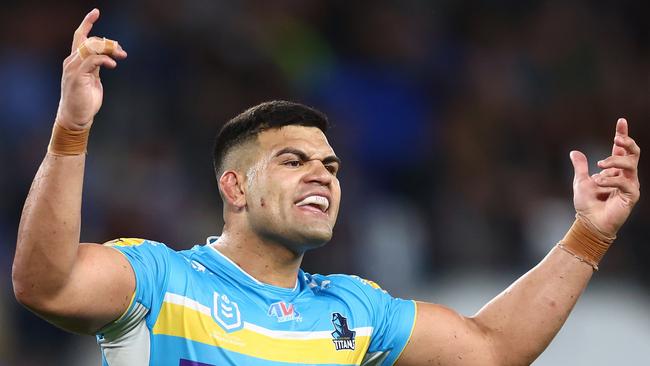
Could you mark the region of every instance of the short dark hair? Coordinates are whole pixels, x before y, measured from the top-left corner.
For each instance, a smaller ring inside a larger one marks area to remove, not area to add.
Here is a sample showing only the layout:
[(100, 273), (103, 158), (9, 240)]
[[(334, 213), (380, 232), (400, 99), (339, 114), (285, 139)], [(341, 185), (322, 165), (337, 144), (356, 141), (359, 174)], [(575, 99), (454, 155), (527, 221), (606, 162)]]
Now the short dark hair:
[(329, 126), (327, 115), (315, 109), (299, 103), (280, 100), (275, 100), (262, 103), (248, 109), (225, 123), (216, 136), (213, 152), (213, 163), (215, 173), (218, 179), (226, 156), (231, 149), (256, 137), (259, 133), (269, 129), (279, 128), (289, 125), (295, 125), (319, 128), (325, 134)]

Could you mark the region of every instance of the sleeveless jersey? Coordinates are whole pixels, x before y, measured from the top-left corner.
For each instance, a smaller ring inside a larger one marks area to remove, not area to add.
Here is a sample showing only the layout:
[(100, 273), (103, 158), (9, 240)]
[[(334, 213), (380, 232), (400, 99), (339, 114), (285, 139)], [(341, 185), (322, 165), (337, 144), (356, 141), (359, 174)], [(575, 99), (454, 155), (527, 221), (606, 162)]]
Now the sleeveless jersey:
[(142, 239), (119, 239), (105, 244), (113, 247), (125, 255), (135, 272), (136, 289), (128, 309), (119, 319), (100, 330), (97, 335), (104, 366), (126, 366), (153, 365), (157, 366), (304, 365), (392, 365), (405, 347), (413, 329), (416, 310), (415, 302), (392, 297), (373, 282), (355, 276), (307, 274), (300, 269), (295, 287), (291, 289), (264, 284), (252, 277), (212, 246), (217, 237), (210, 237), (205, 245), (198, 245), (189, 250), (175, 251), (160, 243)]

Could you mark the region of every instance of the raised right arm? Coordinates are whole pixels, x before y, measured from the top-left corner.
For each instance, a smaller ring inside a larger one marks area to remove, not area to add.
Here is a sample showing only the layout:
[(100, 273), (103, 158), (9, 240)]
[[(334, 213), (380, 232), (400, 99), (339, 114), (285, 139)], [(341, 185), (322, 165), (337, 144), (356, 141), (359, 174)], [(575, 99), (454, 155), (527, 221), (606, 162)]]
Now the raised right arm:
[[(96, 244), (80, 244), (81, 202), (85, 161), (85, 153), (67, 155), (53, 149), (49, 149), (36, 174), (22, 212), (12, 273), (14, 292), (18, 301), (46, 320), (69, 331), (92, 334), (106, 324), (116, 319), (127, 309), (135, 287), (135, 276), (126, 258), (116, 250)], [(61, 97), (55, 123), (56, 128), (86, 133), (101, 105), (103, 94), (99, 73), (100, 67), (115, 68), (116, 59), (123, 59), (127, 55), (118, 45), (109, 55), (93, 53), (82, 58), (77, 50), (87, 39), (93, 24), (99, 17), (99, 10), (93, 9), (84, 19), (74, 35), (71, 55), (64, 60)]]

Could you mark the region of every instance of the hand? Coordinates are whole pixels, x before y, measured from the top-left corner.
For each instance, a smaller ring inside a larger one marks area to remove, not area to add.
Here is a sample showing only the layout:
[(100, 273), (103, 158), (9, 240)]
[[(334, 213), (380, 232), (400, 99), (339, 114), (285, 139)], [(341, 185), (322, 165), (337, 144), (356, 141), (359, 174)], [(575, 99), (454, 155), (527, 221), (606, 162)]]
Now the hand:
[(99, 9), (94, 9), (87, 14), (74, 34), (70, 55), (64, 60), (61, 87), (61, 97), (56, 118), (56, 123), (65, 128), (72, 130), (82, 130), (90, 128), (94, 117), (102, 105), (103, 89), (99, 75), (99, 70), (101, 66), (112, 69), (117, 66), (116, 59), (120, 60), (126, 58), (127, 54), (117, 43), (111, 55), (95, 54), (90, 55), (83, 60), (79, 54), (78, 48), (88, 39), (88, 35), (93, 25), (99, 17)]
[(573, 183), (574, 199), (574, 205), (577, 212), (585, 217), (602, 232), (610, 236), (614, 236), (627, 218), (640, 196), (640, 186), (637, 171), (640, 154), (640, 148), (628, 134), (628, 125), (626, 119), (620, 118), (617, 122), (612, 155), (605, 159), (598, 162), (598, 167), (604, 170), (589, 177), (587, 157), (579, 151), (571, 151), (570, 156), (574, 169), (575, 175)]

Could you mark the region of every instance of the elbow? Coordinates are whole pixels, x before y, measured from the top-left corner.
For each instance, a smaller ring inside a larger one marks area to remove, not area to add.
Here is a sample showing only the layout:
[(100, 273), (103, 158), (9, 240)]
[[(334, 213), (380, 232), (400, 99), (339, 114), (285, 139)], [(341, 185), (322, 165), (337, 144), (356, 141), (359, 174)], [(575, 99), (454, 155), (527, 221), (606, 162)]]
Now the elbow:
[(25, 286), (25, 282), (19, 264), (18, 266), (14, 259), (12, 270), (12, 284), (14, 296), (18, 302), (22, 304), (27, 294)]
[(35, 300), (34, 291), (35, 285), (32, 283), (30, 286), (29, 281), (15, 263), (12, 269), (12, 284), (13, 288), (14, 296), (18, 303), (24, 306), (31, 308)]
[(14, 296), (18, 303), (24, 306), (28, 306), (33, 301), (36, 284), (33, 278), (30, 278), (29, 264), (24, 260), (25, 258), (24, 251), (19, 250), (25, 245), (19, 240), (17, 243), (17, 250), (13, 261), (11, 277)]
[(12, 277), (14, 297), (19, 304), (38, 315), (42, 317), (46, 317), (50, 314), (55, 314), (58, 309), (54, 307), (57, 303), (52, 295), (43, 292), (38, 289), (38, 287), (33, 280), (16, 279), (16, 277)]
[(23, 306), (33, 311), (38, 311), (45, 308), (45, 295), (41, 290), (37, 279), (30, 275), (14, 263), (12, 270), (12, 283), (14, 296), (17, 302)]
[(62, 279), (61, 273), (55, 267), (35, 261), (24, 254), (17, 251), (12, 268), (12, 284), (14, 296), (18, 303), (36, 312), (43, 310), (47, 310), (52, 299), (56, 298), (65, 283)]
[(498, 340), (499, 333), (500, 333), (498, 329), (494, 329), (483, 323), (481, 318), (475, 315), (475, 316), (465, 318), (471, 325), (471, 327), (477, 335), (481, 339), (480, 344), (482, 344), (482, 357), (485, 365), (490, 366), (500, 366), (509, 365), (501, 354), (500, 350), (502, 348)]
[(468, 318), (482, 338), (483, 340), (486, 365), (493, 366), (521, 366), (530, 365), (537, 357), (539, 353), (530, 352), (530, 347), (527, 343), (528, 339), (520, 339), (513, 338), (503, 326), (490, 326), (478, 315)]

